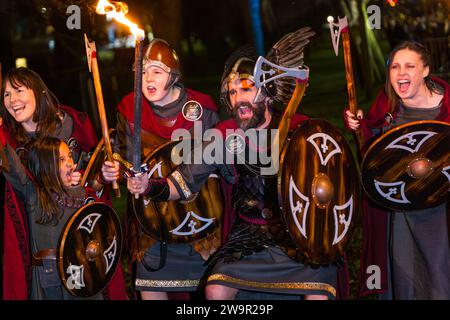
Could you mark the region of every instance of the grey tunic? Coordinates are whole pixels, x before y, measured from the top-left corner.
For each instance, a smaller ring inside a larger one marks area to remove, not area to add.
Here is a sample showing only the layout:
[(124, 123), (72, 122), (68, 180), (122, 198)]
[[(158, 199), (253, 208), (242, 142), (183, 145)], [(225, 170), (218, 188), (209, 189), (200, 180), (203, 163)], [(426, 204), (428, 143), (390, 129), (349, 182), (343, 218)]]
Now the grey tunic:
[[(450, 259), (449, 236), (447, 225), (448, 202), (432, 208), (403, 212), (391, 212), (389, 218), (388, 239), (390, 244), (389, 257), (389, 277), (391, 281), (387, 297), (401, 300), (450, 299)], [(433, 108), (411, 108), (400, 105), (395, 124), (399, 125), (414, 121), (435, 119), (440, 112), (441, 104)]]

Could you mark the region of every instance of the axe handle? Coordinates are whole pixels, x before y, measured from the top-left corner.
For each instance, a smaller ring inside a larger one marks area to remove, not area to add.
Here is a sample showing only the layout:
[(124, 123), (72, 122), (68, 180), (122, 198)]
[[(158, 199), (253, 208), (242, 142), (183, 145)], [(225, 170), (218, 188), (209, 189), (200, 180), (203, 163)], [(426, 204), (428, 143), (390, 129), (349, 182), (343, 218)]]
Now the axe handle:
[(292, 118), (296, 112), (298, 106), (302, 99), (306, 89), (307, 81), (296, 80), (296, 84), (294, 92), (290, 100), (281, 120), (278, 129), (275, 139), (274, 143), (277, 144), (278, 142), (278, 148), (279, 154), (274, 156), (279, 156), (281, 152), (287, 137)]
[[(114, 162), (113, 155), (110, 140), (107, 121), (105, 110), (102, 90), (99, 71), (98, 66), (96, 55), (96, 51), (92, 51), (91, 67), (94, 81), (94, 85), (96, 94), (98, 109), (100, 118), (102, 133), (104, 141), (105, 148), (108, 161)], [(114, 192), (116, 197), (120, 197), (120, 189), (117, 181), (112, 183)]]
[[(349, 102), (349, 108), (350, 112), (356, 116), (357, 112), (357, 108), (356, 88), (355, 86), (353, 68), (351, 54), (349, 27), (342, 31), (343, 46), (346, 78), (348, 94)], [(363, 147), (364, 143), (364, 138), (361, 130), (357, 129), (354, 133), (359, 150)]]

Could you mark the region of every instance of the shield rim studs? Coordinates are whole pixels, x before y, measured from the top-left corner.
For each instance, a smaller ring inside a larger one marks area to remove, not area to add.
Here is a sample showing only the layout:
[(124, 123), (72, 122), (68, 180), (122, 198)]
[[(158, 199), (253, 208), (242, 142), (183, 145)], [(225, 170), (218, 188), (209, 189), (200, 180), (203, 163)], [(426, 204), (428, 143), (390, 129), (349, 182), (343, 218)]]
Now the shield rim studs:
[[(418, 157), (420, 158), (416, 158), (409, 162), (406, 169), (406, 173), (412, 178), (417, 179), (422, 179), (428, 177), (434, 170), (434, 165), (432, 161), (428, 159), (423, 157)], [(427, 163), (423, 166), (427, 168), (426, 172), (421, 172), (422, 168), (418, 167), (423, 162)]]

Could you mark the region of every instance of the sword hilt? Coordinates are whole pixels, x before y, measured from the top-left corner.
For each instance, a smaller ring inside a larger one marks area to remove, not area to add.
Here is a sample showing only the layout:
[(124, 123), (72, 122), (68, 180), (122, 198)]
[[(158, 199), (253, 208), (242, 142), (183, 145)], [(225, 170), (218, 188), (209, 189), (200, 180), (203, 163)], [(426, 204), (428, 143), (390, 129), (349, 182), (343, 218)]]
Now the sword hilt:
[(148, 165), (145, 163), (140, 166), (138, 170), (134, 169), (133, 165), (129, 162), (122, 158), (120, 154), (116, 153), (113, 153), (113, 159), (119, 162), (126, 178), (135, 177), (140, 176), (147, 173), (149, 170)]

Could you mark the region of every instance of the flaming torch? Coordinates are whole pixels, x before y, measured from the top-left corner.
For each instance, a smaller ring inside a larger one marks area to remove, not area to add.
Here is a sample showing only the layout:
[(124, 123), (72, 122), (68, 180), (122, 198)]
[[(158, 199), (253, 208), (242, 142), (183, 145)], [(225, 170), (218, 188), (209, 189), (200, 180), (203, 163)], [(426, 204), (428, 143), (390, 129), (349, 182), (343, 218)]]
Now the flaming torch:
[[(134, 72), (134, 121), (133, 144), (133, 157), (132, 162), (135, 172), (138, 172), (141, 165), (141, 129), (142, 107), (142, 70), (143, 48), (143, 41), (145, 37), (144, 31), (125, 17), (128, 12), (128, 6), (123, 2), (111, 2), (107, 0), (99, 0), (96, 9), (96, 14), (105, 15), (109, 18), (111, 18), (122, 24), (127, 25), (135, 38), (135, 60), (134, 64), (135, 68)], [(138, 198), (139, 194), (134, 196)]]
[(397, 5), (397, 0), (389, 0), (385, 1), (392, 7), (395, 7), (396, 3)]

